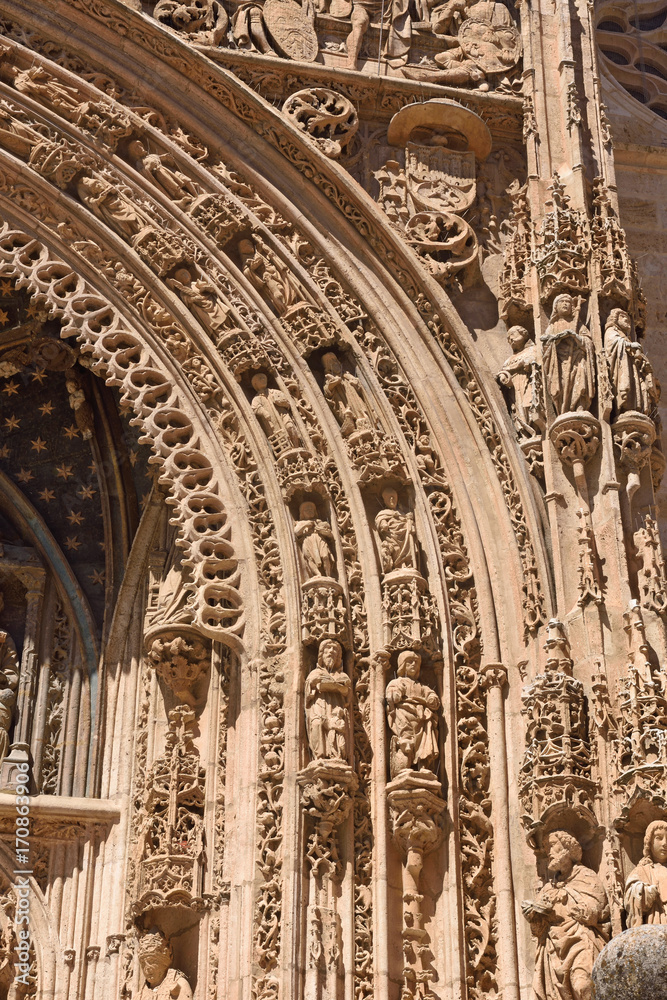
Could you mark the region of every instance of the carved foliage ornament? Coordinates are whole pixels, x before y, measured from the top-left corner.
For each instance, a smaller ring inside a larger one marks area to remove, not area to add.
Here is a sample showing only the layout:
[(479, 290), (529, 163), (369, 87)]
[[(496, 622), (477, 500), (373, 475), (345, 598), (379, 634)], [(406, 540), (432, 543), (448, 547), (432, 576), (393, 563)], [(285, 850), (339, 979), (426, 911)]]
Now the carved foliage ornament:
[(358, 130), (359, 120), (355, 107), (347, 97), (331, 89), (318, 87), (299, 91), (287, 98), (283, 106), (282, 111), (298, 128), (315, 141), (324, 154), (334, 159), (339, 157)]

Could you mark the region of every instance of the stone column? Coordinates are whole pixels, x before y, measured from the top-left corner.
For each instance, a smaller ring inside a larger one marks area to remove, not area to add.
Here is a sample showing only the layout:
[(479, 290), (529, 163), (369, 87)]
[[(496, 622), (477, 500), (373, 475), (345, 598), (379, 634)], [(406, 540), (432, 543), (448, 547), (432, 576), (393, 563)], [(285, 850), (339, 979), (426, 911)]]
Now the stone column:
[(501, 663), (487, 663), (482, 668), (482, 685), (487, 691), (487, 718), (489, 742), (490, 772), (490, 790), (494, 820), (494, 880), (497, 904), (498, 930), (499, 982), (504, 1000), (519, 1000), (519, 980), (510, 840), (509, 794), (507, 770), (507, 752), (505, 730), (504, 689), (507, 683), (507, 672)]

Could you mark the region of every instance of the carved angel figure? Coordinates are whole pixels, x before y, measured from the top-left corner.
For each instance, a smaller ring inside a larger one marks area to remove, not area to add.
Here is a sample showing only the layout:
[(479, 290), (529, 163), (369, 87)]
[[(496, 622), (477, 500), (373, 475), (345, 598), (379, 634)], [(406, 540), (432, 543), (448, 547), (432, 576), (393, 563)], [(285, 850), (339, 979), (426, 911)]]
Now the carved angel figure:
[(653, 924), (667, 924), (667, 820), (658, 820), (649, 824), (645, 832), (644, 843), (644, 856), (627, 878), (625, 890), (625, 907), (628, 919), (628, 927), (635, 927), (644, 923)]
[(185, 976), (180, 972), (172, 967), (173, 958), (170, 943), (160, 931), (154, 931), (142, 935), (139, 942), (139, 959), (143, 980), (139, 993), (138, 1000), (192, 1000), (192, 990)]
[(359, 380), (349, 372), (344, 371), (341, 361), (333, 352), (323, 354), (322, 361), (325, 374), (324, 393), (345, 437), (349, 437), (353, 432), (371, 428), (366, 404), (361, 391)]
[(566, 831), (556, 829), (547, 836), (548, 868), (555, 880), (543, 886), (535, 901), (523, 901), (522, 910), (537, 941), (533, 987), (536, 1000), (591, 1000), (592, 992), (591, 972), (596, 959), (610, 937), (610, 913), (606, 891), (595, 871), (581, 864), (582, 850), (578, 840)]
[(325, 639), (320, 644), (316, 666), (307, 677), (305, 687), (305, 703), (306, 725), (309, 744), (314, 759), (328, 759), (347, 760), (349, 752), (349, 699), (351, 688), (350, 678), (342, 669), (342, 648), (336, 640)]
[(286, 395), (278, 389), (269, 388), (267, 376), (261, 372), (253, 376), (251, 384), (256, 393), (252, 400), (252, 407), (268, 439), (273, 443), (278, 452), (290, 447), (301, 447), (301, 442), (298, 430), (291, 415), (290, 403)]
[(422, 660), (418, 653), (408, 650), (401, 653), (398, 658), (397, 678), (392, 679), (387, 686), (385, 695), (388, 724), (392, 732), (390, 755), (390, 770), (392, 779), (405, 769), (432, 768), (438, 757), (438, 714), (440, 707), (440, 699), (436, 692), (419, 681)]
[[(9, 733), (13, 719), (13, 715), (16, 701), (19, 678), (19, 663), (16, 647), (10, 635), (5, 630), (0, 630), (0, 764), (6, 756), (9, 748)], [(4, 607), (4, 597), (0, 591), (0, 614)]]
[(166, 284), (179, 294), (180, 298), (191, 312), (214, 337), (222, 332), (226, 327), (229, 310), (222, 302), (216, 288), (207, 281), (203, 275), (194, 279), (187, 268), (181, 268), (176, 271), (173, 278), (166, 280)]
[(576, 302), (570, 294), (565, 293), (555, 297), (549, 324), (542, 338), (543, 350), (543, 366), (546, 389), (553, 402), (557, 414), (574, 411), (589, 410), (595, 396), (595, 354), (593, 342), (588, 329), (579, 320), (581, 298)]
[(642, 351), (640, 343), (632, 339), (632, 321), (628, 313), (622, 309), (618, 308), (612, 310), (607, 320), (605, 328), (605, 348), (616, 405), (618, 412), (636, 411), (646, 415), (651, 415), (659, 399), (660, 393), (650, 362)]
[(394, 488), (387, 488), (381, 492), (385, 507), (376, 514), (375, 525), (380, 541), (380, 550), (383, 573), (404, 567), (417, 568), (417, 555), (414, 517), (412, 513), (404, 513), (398, 509), (398, 494)]
[(516, 429), (520, 436), (529, 438), (542, 433), (545, 426), (545, 416), (541, 388), (541, 364), (533, 338), (523, 326), (512, 326), (508, 332), (507, 339), (514, 353), (505, 363), (496, 377), (500, 385), (510, 390), (512, 414)]
[(319, 576), (333, 577), (335, 573), (335, 559), (332, 549), (333, 533), (329, 523), (317, 517), (317, 506), (311, 501), (304, 501), (299, 507), (299, 519), (295, 525), (295, 535), (299, 544), (300, 560), (304, 580)]

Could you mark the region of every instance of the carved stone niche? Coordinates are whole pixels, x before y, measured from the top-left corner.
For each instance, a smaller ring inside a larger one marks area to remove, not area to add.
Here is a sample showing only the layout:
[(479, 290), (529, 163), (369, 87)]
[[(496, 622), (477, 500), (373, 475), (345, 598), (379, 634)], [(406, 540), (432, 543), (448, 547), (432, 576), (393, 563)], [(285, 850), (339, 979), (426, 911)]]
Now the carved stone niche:
[(462, 216), (474, 204), (476, 197), (476, 164), (488, 157), (492, 147), (491, 135), (484, 121), (475, 113), (452, 100), (438, 98), (422, 103), (410, 104), (400, 109), (391, 120), (387, 135), (386, 163), (374, 173), (379, 186), (378, 200), (390, 220), (404, 235), (438, 280), (445, 283), (477, 259), (478, 243), (473, 229)]
[(616, 878), (615, 895), (623, 912), (624, 923), (627, 928), (647, 923), (667, 924), (667, 895), (664, 882), (667, 877), (667, 801), (664, 794), (652, 794), (644, 789), (638, 789), (614, 823), (612, 834)]

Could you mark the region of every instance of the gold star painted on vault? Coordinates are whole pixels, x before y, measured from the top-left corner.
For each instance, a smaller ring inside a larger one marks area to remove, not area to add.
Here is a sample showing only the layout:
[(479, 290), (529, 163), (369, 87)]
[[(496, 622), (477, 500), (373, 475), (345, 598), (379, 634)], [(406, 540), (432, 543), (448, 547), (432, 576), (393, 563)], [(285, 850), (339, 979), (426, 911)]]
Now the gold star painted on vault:
[(0, 283), (0, 296), (7, 297), (12, 295), (14, 291), (14, 287), (12, 281), (8, 280), (2, 280)]
[(19, 482), (26, 484), (31, 481), (34, 477), (33, 473), (29, 470), (21, 468), (19, 472), (16, 477)]
[(26, 311), (26, 315), (31, 318), (35, 318), (39, 316), (41, 310), (39, 306), (34, 302), (30, 302)]
[(54, 409), (54, 405), (50, 400), (40, 406), (39, 409), (43, 416), (51, 415)]
[(57, 476), (66, 480), (72, 477), (72, 466), (63, 463), (59, 466), (56, 466), (56, 470)]
[(55, 492), (47, 488), (46, 488), (38, 494), (39, 498), (48, 503), (55, 499)]
[(65, 547), (69, 550), (76, 551), (80, 547), (81, 543), (78, 539), (78, 536), (68, 536), (65, 541)]
[(9, 447), (6, 443), (0, 447), (0, 459), (5, 459), (9, 457)]
[(90, 485), (86, 486), (83, 486), (77, 491), (79, 496), (83, 499), (92, 499), (96, 492), (96, 490)]
[(4, 326), (8, 321), (9, 317), (8, 313), (5, 311), (0, 309), (0, 325)]
[(19, 428), (20, 424), (20, 420), (14, 415), (13, 415), (5, 419), (5, 426), (8, 431), (11, 431)]
[(105, 581), (105, 572), (103, 571), (94, 570), (92, 574), (89, 578), (93, 585), (103, 585)]
[(73, 439), (73, 438), (77, 437), (79, 432), (77, 427), (73, 423), (67, 427), (62, 430), (69, 440)]
[(32, 373), (32, 380), (37, 382), (40, 384), (47, 378), (47, 374), (44, 370), (40, 370), (40, 371)]
[(19, 389), (19, 385), (13, 380), (6, 383), (1, 391), (9, 396), (11, 396), (18, 393)]
[(46, 442), (38, 436), (38, 438), (31, 441), (31, 449), (36, 451), (39, 455), (43, 450), (46, 450), (47, 446)]
[(72, 524), (81, 525), (84, 517), (83, 513), (79, 512), (71, 511), (67, 516), (67, 520)]

